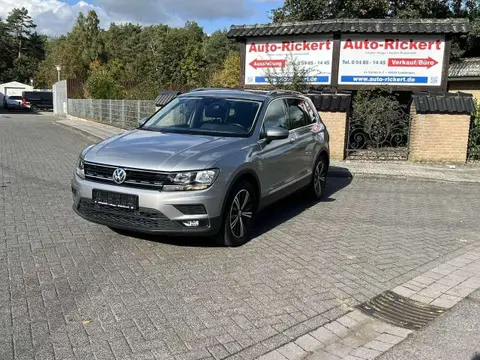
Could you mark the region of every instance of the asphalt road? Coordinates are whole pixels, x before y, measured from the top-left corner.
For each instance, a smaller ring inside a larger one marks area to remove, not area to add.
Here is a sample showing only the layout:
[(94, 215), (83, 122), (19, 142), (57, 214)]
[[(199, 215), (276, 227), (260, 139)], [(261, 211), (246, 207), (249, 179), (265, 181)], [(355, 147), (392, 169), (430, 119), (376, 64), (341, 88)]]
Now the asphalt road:
[(478, 185), (438, 183), (385, 179), (330, 179), (327, 200), (315, 204), (296, 195), (268, 209), (260, 217), (255, 239), (241, 248), (230, 249), (216, 247), (206, 239), (195, 239), (128, 236), (82, 220), (71, 209), (70, 180), (79, 152), (93, 140), (59, 125), (49, 115), (0, 114), (0, 359), (253, 359), (338, 317), (354, 306), (480, 244), (480, 193)]

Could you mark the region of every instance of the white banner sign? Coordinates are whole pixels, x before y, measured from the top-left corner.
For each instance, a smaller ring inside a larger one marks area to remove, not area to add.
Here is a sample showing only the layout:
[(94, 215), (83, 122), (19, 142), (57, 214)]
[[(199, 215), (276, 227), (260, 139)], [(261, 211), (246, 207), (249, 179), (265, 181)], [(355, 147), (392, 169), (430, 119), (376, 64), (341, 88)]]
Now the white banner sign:
[(445, 50), (445, 37), (440, 35), (420, 35), (416, 36), (402, 35), (370, 35), (342, 35), (341, 42), (338, 85), (386, 85), (409, 86), (440, 86), (442, 82), (443, 62)]
[(246, 44), (245, 79), (245, 85), (266, 85), (270, 83), (285, 82), (290, 82), (292, 77), (294, 68), (299, 69), (305, 77), (305, 82), (309, 84), (331, 84), (331, 74), (333, 47), (333, 38), (331, 35), (321, 36), (298, 36), (280, 39), (249, 39)]

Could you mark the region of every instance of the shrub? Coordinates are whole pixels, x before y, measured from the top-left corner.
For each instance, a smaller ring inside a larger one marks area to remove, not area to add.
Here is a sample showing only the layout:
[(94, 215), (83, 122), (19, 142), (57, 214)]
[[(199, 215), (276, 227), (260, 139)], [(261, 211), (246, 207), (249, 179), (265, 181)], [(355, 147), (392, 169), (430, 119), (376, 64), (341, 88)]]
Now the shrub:
[(91, 74), (88, 79), (85, 85), (85, 89), (89, 98), (96, 99), (123, 99), (123, 87), (117, 83), (113, 77), (106, 72), (102, 71), (96, 71)]
[(475, 111), (472, 115), (470, 131), (469, 137), (468, 148), (468, 156), (470, 160), (480, 160), (480, 105), (479, 101), (475, 98)]
[(404, 146), (408, 135), (409, 125), (409, 115), (407, 111), (406, 106), (401, 104), (396, 95), (387, 89), (381, 88), (367, 88), (358, 91), (355, 95), (353, 105), (352, 120), (358, 133), (356, 135), (366, 147), (387, 147)]

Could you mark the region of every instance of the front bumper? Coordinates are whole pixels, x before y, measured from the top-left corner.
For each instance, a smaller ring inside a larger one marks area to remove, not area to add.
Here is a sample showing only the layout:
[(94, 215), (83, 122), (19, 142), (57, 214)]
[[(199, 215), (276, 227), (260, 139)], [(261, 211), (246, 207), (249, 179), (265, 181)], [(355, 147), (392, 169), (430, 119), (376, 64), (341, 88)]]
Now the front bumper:
[[(76, 213), (88, 221), (115, 228), (145, 233), (176, 235), (201, 235), (210, 236), (216, 234), (220, 230), (221, 216), (221, 209), (223, 202), (223, 198), (213, 186), (205, 191), (191, 192), (162, 192), (155, 190), (147, 190), (106, 184), (82, 179), (75, 175), (71, 183), (74, 203), (73, 208)], [(139, 210), (131, 210), (98, 205), (93, 202), (91, 192), (95, 189), (137, 195), (139, 199)], [(179, 210), (178, 205), (182, 206), (189, 205), (202, 205), (205, 209), (204, 213), (186, 214)], [(187, 227), (184, 222), (198, 221), (199, 227)]]

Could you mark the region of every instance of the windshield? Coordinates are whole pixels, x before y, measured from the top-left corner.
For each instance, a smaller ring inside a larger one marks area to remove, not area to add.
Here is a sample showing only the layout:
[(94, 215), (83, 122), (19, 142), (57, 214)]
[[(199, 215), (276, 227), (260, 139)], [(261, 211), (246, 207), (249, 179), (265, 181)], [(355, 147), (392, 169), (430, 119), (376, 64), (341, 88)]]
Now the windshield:
[(151, 117), (141, 128), (144, 130), (168, 132), (173, 132), (219, 136), (224, 136), (247, 137), (253, 128), (262, 103), (258, 101), (235, 99), (229, 99), (213, 97), (181, 97), (173, 100), (162, 109)]

